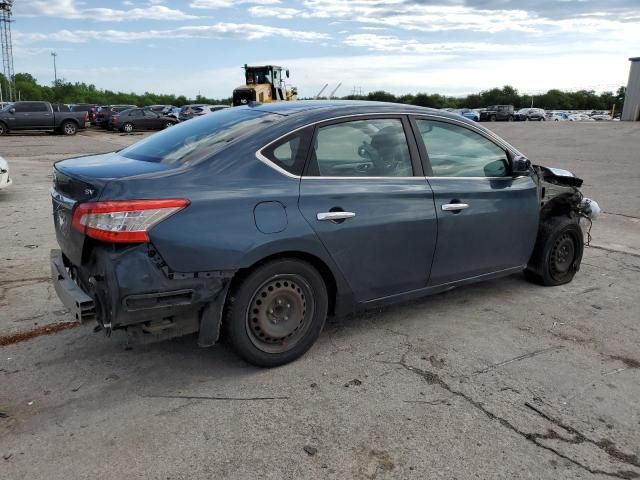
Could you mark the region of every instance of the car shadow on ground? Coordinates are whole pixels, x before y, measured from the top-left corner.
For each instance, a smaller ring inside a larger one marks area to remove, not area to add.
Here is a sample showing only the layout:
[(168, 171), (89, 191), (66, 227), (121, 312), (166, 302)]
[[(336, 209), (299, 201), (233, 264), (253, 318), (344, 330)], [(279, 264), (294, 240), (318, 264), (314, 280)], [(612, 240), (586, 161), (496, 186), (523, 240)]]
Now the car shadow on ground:
[[(225, 342), (223, 331), (222, 341), (210, 348), (198, 348), (196, 334), (147, 345), (129, 344), (123, 335), (114, 335), (107, 340), (102, 332), (93, 333), (92, 326), (83, 326), (79, 329), (55, 335), (60, 340), (48, 360), (48, 366), (63, 365), (75, 362), (83, 362), (89, 359), (91, 363), (102, 364), (108, 358), (112, 370), (125, 375), (133, 362), (140, 368), (158, 368), (178, 374), (183, 371), (188, 377), (191, 372), (213, 372), (214, 377), (220, 379), (230, 376), (251, 375), (264, 370), (250, 365), (235, 355)], [(360, 337), (373, 328), (385, 330), (397, 328), (404, 318), (415, 312), (423, 312), (427, 322), (430, 313), (445, 308), (449, 309), (475, 302), (484, 303), (498, 292), (510, 292), (516, 295), (526, 289), (540, 289), (524, 280), (523, 275), (513, 275), (504, 278), (461, 287), (442, 293), (385, 307), (368, 310), (343, 317), (329, 317), (318, 341), (312, 349), (314, 356), (323, 355), (322, 351), (330, 352), (328, 338), (340, 329), (342, 342), (358, 343)]]

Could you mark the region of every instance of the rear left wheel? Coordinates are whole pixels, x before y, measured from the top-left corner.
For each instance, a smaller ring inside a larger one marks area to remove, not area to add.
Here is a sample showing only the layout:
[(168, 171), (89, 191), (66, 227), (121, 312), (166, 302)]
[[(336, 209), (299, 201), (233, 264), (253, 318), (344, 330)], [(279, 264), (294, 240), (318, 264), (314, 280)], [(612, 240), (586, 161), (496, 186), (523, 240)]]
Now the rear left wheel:
[(61, 127), (61, 130), (64, 135), (75, 135), (77, 132), (78, 128), (76, 124), (74, 122), (70, 121), (65, 121)]
[(248, 275), (232, 293), (227, 309), (225, 328), (233, 349), (243, 358), (250, 363), (261, 367), (274, 367), (288, 363), (302, 356), (315, 342), (323, 327), (328, 312), (328, 300), (327, 291), (323, 278), (313, 266), (306, 262), (295, 259), (283, 259), (273, 261), (259, 267)]

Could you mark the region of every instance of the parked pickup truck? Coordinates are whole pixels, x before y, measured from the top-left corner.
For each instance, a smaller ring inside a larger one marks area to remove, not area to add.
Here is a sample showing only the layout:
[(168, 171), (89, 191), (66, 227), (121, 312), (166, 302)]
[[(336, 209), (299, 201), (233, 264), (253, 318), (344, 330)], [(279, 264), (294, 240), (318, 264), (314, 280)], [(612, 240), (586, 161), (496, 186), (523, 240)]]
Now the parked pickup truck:
[(61, 133), (67, 135), (73, 135), (77, 133), (78, 129), (84, 129), (89, 123), (88, 112), (81, 112), (59, 111), (60, 109), (53, 108), (49, 102), (31, 101), (25, 101), (23, 102), (15, 102), (4, 107), (0, 112), (0, 135), (4, 135), (10, 131), (28, 130), (51, 131)]
[(511, 105), (494, 105), (486, 108), (480, 111), (480, 121), (514, 121), (514, 107)]

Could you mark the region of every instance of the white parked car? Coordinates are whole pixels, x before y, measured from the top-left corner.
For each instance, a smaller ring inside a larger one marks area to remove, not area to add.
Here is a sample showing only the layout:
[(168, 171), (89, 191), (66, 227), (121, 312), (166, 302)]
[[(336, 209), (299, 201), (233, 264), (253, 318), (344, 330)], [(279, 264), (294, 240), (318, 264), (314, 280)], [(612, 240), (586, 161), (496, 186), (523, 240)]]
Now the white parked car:
[(548, 119), (551, 121), (570, 121), (570, 116), (568, 113), (564, 112), (553, 112), (550, 118)]
[(607, 114), (595, 114), (597, 115), (592, 115), (590, 118), (596, 121), (611, 121), (612, 119), (611, 115)]
[(569, 120), (572, 121), (594, 121), (593, 118), (588, 116), (587, 114), (578, 113), (576, 114), (571, 114)]
[(8, 162), (0, 156), (0, 189), (8, 187), (12, 184), (12, 180), (9, 173), (9, 169)]

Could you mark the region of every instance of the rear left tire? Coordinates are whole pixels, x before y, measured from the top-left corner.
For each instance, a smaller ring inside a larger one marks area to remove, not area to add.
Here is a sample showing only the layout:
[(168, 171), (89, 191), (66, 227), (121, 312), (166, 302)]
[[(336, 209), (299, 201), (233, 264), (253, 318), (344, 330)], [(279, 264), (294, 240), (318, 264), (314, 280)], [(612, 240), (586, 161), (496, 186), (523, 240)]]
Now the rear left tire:
[(274, 367), (288, 363), (302, 356), (316, 341), (324, 325), (328, 310), (328, 294), (323, 278), (311, 264), (297, 259), (278, 259), (262, 265), (247, 275), (230, 295), (227, 305), (224, 327), (227, 337), (236, 353), (248, 362), (259, 367)]
[(61, 128), (61, 132), (65, 135), (70, 136), (74, 135), (77, 133), (78, 127), (74, 122), (70, 121), (67, 121), (62, 124)]

